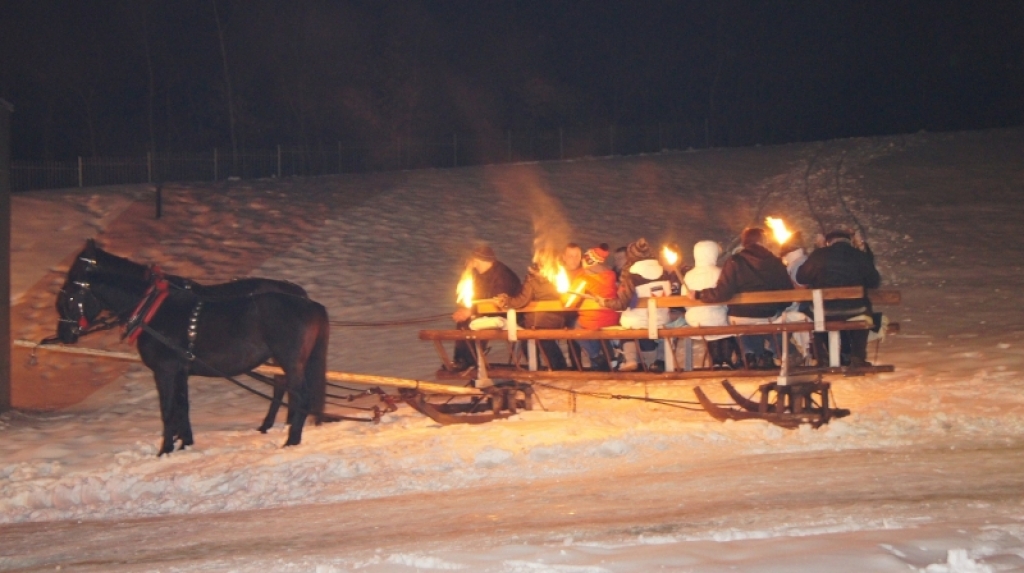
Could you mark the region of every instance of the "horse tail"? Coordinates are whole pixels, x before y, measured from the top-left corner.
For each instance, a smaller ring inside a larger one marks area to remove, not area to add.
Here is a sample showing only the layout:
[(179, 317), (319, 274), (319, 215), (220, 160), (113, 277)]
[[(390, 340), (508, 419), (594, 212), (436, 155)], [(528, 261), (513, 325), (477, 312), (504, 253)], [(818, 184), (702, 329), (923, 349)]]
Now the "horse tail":
[(318, 304), (320, 312), (318, 318), (318, 335), (305, 367), (305, 371), (308, 385), (310, 411), (315, 417), (317, 424), (321, 423), (325, 409), (327, 386), (326, 373), (330, 326), (326, 309)]

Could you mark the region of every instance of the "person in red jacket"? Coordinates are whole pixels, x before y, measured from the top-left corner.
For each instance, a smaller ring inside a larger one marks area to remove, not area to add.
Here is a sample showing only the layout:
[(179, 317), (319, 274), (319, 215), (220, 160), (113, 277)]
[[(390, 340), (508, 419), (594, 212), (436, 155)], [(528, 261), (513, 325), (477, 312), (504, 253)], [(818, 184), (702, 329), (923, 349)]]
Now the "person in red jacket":
[[(609, 254), (607, 249), (600, 246), (586, 250), (583, 256), (583, 273), (579, 276), (584, 280), (583, 294), (600, 299), (613, 298), (617, 293), (616, 275), (605, 263)], [(619, 321), (618, 312), (605, 308), (594, 310), (581, 310), (577, 314), (576, 328), (594, 330), (617, 325)], [(609, 371), (611, 366), (601, 349), (600, 340), (579, 340), (579, 345), (589, 356), (592, 370)]]

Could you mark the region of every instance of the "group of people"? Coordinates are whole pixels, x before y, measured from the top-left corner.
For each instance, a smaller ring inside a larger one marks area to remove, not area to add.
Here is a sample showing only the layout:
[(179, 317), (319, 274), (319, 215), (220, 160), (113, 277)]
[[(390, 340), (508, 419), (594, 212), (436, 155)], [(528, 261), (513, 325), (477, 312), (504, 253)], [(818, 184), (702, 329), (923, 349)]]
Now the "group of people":
[[(722, 305), (738, 293), (811, 288), (854, 286), (878, 288), (880, 279), (871, 250), (858, 234), (841, 228), (819, 237), (814, 250), (808, 254), (799, 231), (781, 245), (773, 246), (769, 233), (761, 227), (750, 227), (741, 232), (739, 248), (719, 266), (722, 250), (718, 243), (706, 239), (693, 245), (693, 267), (666, 261), (643, 237), (612, 253), (606, 242), (585, 250), (573, 242), (565, 247), (561, 260), (573, 289), (569, 296), (586, 297), (597, 301), (600, 308), (579, 309), (575, 312), (533, 312), (520, 314), (523, 328), (552, 329), (569, 328), (595, 330), (610, 327), (645, 329), (651, 316), (646, 307), (638, 307), (639, 299), (682, 294), (703, 304), (676, 308), (659, 308), (654, 315), (659, 328), (759, 324), (810, 320), (810, 307), (784, 303)], [(802, 362), (815, 356), (819, 363), (828, 363), (827, 336), (802, 334), (791, 341), (772, 335), (704, 335), (710, 367), (723, 369), (742, 368), (769, 369), (777, 367), (781, 343), (794, 344), (794, 358)], [(536, 264), (530, 266), (524, 282), (495, 256), (493, 249), (483, 245), (473, 251), (469, 263), (474, 279), (474, 299), (493, 299), (499, 308), (522, 308), (534, 301), (559, 300), (564, 298)], [(585, 354), (593, 371), (637, 371), (641, 354), (650, 371), (664, 370), (664, 347), (660, 340), (626, 340), (614, 344), (613, 361), (609, 361), (598, 340), (570, 340), (570, 361)], [(868, 297), (860, 299), (825, 301), (826, 320), (875, 320)], [(868, 330), (842, 331), (842, 365), (867, 366)], [(539, 342), (550, 367), (557, 370), (570, 367), (556, 340)], [(459, 371), (475, 364), (471, 352), (465, 343), (456, 346), (454, 365)], [(469, 328), (473, 313), (464, 307), (452, 315), (459, 328)]]

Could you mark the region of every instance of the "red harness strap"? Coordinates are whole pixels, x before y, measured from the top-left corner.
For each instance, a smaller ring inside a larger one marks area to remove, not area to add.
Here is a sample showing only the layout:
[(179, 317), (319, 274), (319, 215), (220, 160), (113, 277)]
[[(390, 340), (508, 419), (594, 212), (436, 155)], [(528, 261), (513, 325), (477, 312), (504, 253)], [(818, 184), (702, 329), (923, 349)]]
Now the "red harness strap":
[(126, 322), (126, 330), (123, 337), (131, 343), (135, 343), (142, 331), (142, 326), (149, 323), (169, 294), (169, 284), (159, 267), (155, 265), (149, 270), (153, 281), (139, 303)]

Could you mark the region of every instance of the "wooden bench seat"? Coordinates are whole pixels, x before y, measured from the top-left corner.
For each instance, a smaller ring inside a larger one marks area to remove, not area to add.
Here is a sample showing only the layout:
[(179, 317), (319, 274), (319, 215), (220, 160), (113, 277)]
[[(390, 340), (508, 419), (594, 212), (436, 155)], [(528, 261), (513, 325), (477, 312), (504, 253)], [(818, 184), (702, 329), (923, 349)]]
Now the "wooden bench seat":
[[(693, 372), (692, 341), (706, 336), (770, 334), (800, 332), (829, 332), (830, 368), (839, 368), (839, 331), (869, 329), (867, 322), (825, 320), (824, 301), (862, 298), (865, 292), (860, 286), (817, 290), (801, 289), (740, 294), (725, 303), (706, 303), (679, 296), (641, 299), (640, 307), (646, 306), (651, 314), (649, 329), (626, 329), (613, 327), (599, 330), (569, 329), (524, 329), (516, 325), (517, 314), (523, 312), (569, 312), (602, 308), (590, 299), (581, 304), (570, 308), (557, 301), (534, 302), (521, 309), (506, 311), (508, 330), (421, 330), (419, 336), (420, 340), (433, 341), (444, 364), (451, 370), (451, 363), (441, 342), (469, 341), (479, 357), (483, 353), (482, 342), (500, 340), (513, 342), (525, 340), (529, 373), (538, 371), (537, 340), (628, 340), (661, 339), (673, 350), (665, 352), (665, 375), (677, 375), (674, 356), (676, 341), (682, 340), (685, 348), (684, 372)], [(809, 321), (705, 327), (657, 328), (654, 315), (657, 308), (755, 304), (768, 302), (812, 302), (816, 320)], [(897, 290), (872, 290), (867, 293), (873, 305), (899, 304), (901, 296)], [(477, 302), (475, 310), (479, 314), (502, 314), (490, 301)], [(514, 352), (510, 352), (510, 367), (519, 368)], [(488, 361), (478, 359), (482, 373), (486, 375)], [(898, 332), (899, 325), (890, 323), (887, 329), (889, 333)], [(871, 367), (875, 370), (892, 371), (891, 367)], [(753, 371), (759, 375), (767, 375), (767, 371)], [(568, 372), (558, 371), (559, 377)], [(598, 373), (586, 372), (589, 376)]]

